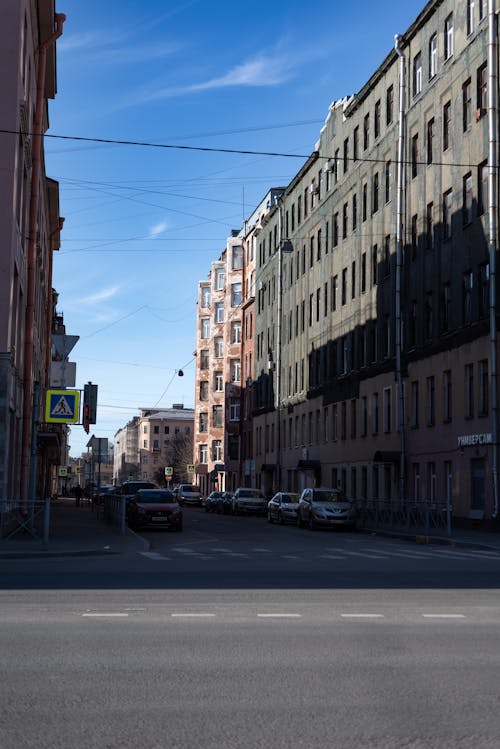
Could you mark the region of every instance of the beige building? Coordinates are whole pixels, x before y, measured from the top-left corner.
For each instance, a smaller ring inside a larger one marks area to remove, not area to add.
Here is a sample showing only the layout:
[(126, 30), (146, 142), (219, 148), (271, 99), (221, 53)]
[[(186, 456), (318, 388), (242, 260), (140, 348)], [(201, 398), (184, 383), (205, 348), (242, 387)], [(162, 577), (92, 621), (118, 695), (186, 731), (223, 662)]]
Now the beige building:
[(165, 409), (151, 408), (141, 408), (139, 416), (135, 417), (122, 429), (115, 434), (114, 447), (114, 467), (113, 474), (115, 482), (120, 483), (129, 478), (134, 478), (156, 482), (161, 485), (165, 476), (165, 467), (171, 467), (173, 471), (170, 481), (173, 487), (179, 483), (191, 483), (194, 479), (192, 468), (194, 424), (194, 409), (184, 408), (183, 404), (173, 404), (172, 408)]
[[(370, 499), (398, 497), (410, 500), (452, 501), (455, 516), (492, 518), (499, 512), (495, 482), (498, 432), (496, 342), (490, 343), (489, 332), (496, 339), (496, 309), (489, 309), (489, 293), (495, 279), (490, 258), (496, 259), (498, 204), (488, 185), (488, 88), (494, 110), (493, 122), (498, 123), (498, 83), (487, 57), (498, 49), (488, 48), (488, 21), (485, 2), (430, 1), (359, 93), (332, 104), (315, 150), (263, 223), (256, 255), (254, 414), (256, 482), (265, 487), (299, 490), (309, 485), (340, 485), (349, 497)], [(491, 226), (493, 252), (489, 252), (488, 235)]]

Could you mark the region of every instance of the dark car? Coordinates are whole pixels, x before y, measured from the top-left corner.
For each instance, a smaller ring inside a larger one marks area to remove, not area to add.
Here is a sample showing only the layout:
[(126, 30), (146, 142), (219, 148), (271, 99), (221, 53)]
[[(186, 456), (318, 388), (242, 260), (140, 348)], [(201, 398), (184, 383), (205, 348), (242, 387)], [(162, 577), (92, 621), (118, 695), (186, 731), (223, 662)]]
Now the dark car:
[(223, 498), (223, 492), (213, 491), (208, 496), (204, 501), (205, 512), (216, 512), (219, 500)]
[(274, 520), (284, 525), (285, 522), (290, 521), (295, 523), (297, 519), (297, 512), (300, 494), (298, 493), (277, 492), (268, 503), (268, 520), (271, 524)]
[(104, 504), (105, 497), (116, 493), (117, 487), (113, 485), (105, 485), (100, 487), (98, 491), (94, 494), (94, 503), (98, 505)]
[(136, 529), (147, 527), (162, 527), (173, 528), (177, 531), (182, 531), (183, 523), (182, 510), (174, 495), (170, 490), (156, 488), (154, 489), (140, 489), (129, 502), (127, 516), (128, 524), (131, 528)]
[(353, 503), (345, 499), (343, 493), (337, 489), (325, 488), (308, 488), (303, 490), (299, 502), (297, 516), (297, 526), (306, 527), (313, 530), (320, 526), (348, 526), (354, 529), (356, 522), (356, 511)]

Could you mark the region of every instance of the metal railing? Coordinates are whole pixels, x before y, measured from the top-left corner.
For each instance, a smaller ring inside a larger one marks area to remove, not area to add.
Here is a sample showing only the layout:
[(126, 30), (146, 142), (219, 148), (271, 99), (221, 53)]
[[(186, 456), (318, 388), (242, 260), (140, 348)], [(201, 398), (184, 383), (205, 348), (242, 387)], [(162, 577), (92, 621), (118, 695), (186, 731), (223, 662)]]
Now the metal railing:
[(126, 497), (124, 496), (110, 494), (104, 497), (103, 512), (103, 517), (104, 521), (115, 526), (123, 536), (126, 531)]
[(451, 512), (452, 508), (450, 503), (425, 500), (418, 501), (408, 500), (366, 499), (368, 500), (356, 500), (359, 527), (374, 530), (388, 530), (427, 535), (437, 535), (444, 532), (447, 536), (451, 536)]
[(26, 500), (0, 500), (0, 540), (8, 540), (21, 533), (40, 540), (44, 545), (48, 544), (50, 524), (50, 497), (38, 499)]

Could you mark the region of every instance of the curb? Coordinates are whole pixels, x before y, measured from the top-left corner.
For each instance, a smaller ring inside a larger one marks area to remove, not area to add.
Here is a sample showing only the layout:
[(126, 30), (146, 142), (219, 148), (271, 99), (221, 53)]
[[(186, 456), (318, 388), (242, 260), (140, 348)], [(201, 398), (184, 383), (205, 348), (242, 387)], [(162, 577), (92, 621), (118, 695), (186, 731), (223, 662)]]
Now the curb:
[(492, 550), (500, 553), (500, 545), (492, 545), (470, 541), (460, 540), (452, 537), (432, 536), (428, 536), (421, 534), (406, 534), (401, 532), (385, 530), (381, 529), (357, 528), (358, 532), (369, 534), (373, 536), (383, 536), (403, 540), (412, 541), (420, 545), (446, 545), (461, 548), (468, 548), (480, 550)]

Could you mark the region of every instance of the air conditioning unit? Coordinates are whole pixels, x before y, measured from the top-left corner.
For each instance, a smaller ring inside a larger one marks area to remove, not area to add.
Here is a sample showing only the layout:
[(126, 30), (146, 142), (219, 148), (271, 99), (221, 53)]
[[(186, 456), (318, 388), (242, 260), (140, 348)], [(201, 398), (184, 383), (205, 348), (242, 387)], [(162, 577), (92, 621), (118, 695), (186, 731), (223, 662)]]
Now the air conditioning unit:
[(332, 159), (328, 159), (326, 162), (325, 167), (325, 171), (328, 172), (332, 172), (334, 169), (334, 160)]
[(266, 282), (262, 281), (259, 281), (258, 284), (258, 289), (259, 291), (263, 290), (265, 291), (267, 287), (267, 286)]
[(310, 186), (309, 190), (311, 195), (317, 195), (319, 192), (319, 186), (314, 183), (313, 182)]
[(270, 360), (268, 362), (268, 371), (274, 371), (275, 367), (275, 365), (274, 361)]

